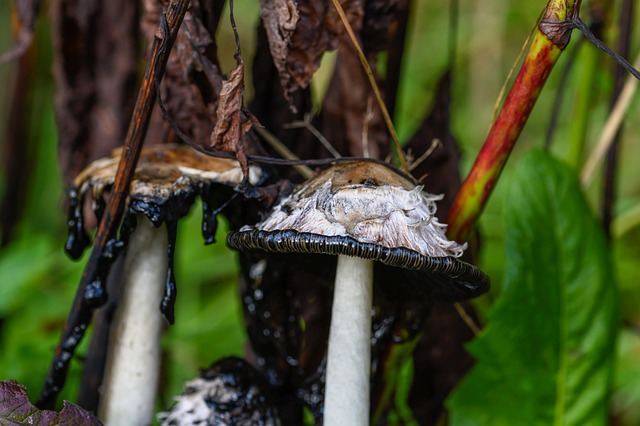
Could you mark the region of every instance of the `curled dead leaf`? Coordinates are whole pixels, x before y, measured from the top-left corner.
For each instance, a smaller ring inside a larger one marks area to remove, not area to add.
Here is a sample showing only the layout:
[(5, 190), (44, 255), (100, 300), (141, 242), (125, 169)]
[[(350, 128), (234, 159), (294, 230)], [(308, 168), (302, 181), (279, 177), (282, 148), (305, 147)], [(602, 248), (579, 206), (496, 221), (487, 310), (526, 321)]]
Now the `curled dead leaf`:
[(285, 89), (288, 86), (290, 77), (287, 71), (287, 60), (290, 40), (296, 28), (299, 18), (298, 10), (294, 0), (261, 0), (261, 16), (268, 40), (271, 54), (276, 68), (280, 76), (282, 85)]
[(12, 12), (15, 40), (14, 45), (7, 51), (0, 55), (0, 65), (20, 57), (26, 52), (32, 41), (34, 34), (37, 15), (42, 1), (40, 0), (24, 0), (13, 2), (13, 8)]
[(228, 80), (223, 82), (216, 113), (216, 125), (211, 136), (211, 147), (226, 152), (234, 154), (239, 162), (245, 176), (248, 176), (248, 165), (246, 155), (242, 141), (244, 135), (248, 133), (254, 123), (257, 123), (257, 119), (244, 110), (244, 63), (238, 56), (238, 65), (232, 71)]
[[(279, 74), (286, 99), (290, 101), (292, 93), (299, 89), (307, 87), (313, 75), (319, 67), (321, 58), (326, 51), (332, 50), (338, 47), (340, 36), (345, 32), (344, 27), (332, 3), (324, 0), (279, 0), (275, 1), (261, 0), (262, 17), (270, 46), (270, 51)], [(351, 25), (357, 31), (361, 28), (364, 11), (363, 2), (354, 0), (341, 0), (340, 2)]]

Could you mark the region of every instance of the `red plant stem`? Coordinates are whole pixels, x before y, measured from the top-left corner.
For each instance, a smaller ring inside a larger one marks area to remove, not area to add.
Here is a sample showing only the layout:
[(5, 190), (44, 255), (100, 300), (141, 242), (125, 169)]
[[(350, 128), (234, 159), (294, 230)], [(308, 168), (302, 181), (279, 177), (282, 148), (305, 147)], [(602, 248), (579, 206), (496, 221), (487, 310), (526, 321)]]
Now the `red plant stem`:
[(576, 16), (580, 2), (572, 2), (563, 0), (555, 1), (551, 0), (547, 6), (545, 15), (535, 32), (532, 43), (516, 78), (498, 116), (492, 126), (481, 150), (470, 172), (457, 195), (447, 218), (448, 228), (448, 237), (457, 241), (468, 241), (476, 221), (483, 209), (507, 160), (552, 69), (567, 43), (571, 27), (564, 24), (569, 16)]

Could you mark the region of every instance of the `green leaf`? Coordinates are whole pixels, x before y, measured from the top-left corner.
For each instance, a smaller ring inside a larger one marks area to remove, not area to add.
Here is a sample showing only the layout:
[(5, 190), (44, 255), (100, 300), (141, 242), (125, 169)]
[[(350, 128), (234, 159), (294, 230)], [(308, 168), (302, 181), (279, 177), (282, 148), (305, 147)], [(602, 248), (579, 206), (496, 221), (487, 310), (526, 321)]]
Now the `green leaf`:
[(640, 424), (640, 337), (637, 330), (623, 330), (619, 333), (616, 369), (616, 388), (613, 397), (613, 408), (616, 418), (621, 425), (636, 425)]
[(474, 368), (448, 400), (452, 425), (606, 425), (611, 389), (616, 330), (619, 323), (618, 302), (610, 257), (604, 236), (584, 197), (573, 173), (566, 166), (537, 151), (528, 155), (519, 165), (514, 177), (505, 208), (506, 273), (504, 291), (488, 319), (488, 325), (479, 338), (470, 345), (470, 352), (478, 359)]
[(49, 239), (42, 237), (35, 237), (30, 239), (22, 239), (15, 241), (0, 252), (0, 277), (4, 277), (3, 282), (0, 286), (0, 316), (6, 316), (22, 306), (33, 297), (34, 293), (38, 291), (51, 272), (56, 266), (54, 262), (63, 256), (56, 256), (54, 251), (61, 251), (59, 247), (54, 247)]

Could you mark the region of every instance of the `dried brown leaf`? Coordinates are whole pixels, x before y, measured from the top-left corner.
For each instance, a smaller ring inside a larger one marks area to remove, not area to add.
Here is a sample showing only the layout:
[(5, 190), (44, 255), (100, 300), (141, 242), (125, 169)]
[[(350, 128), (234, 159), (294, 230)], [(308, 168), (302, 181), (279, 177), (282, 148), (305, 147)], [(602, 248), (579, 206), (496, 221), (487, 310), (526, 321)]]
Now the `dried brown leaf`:
[(429, 192), (445, 195), (443, 199), (438, 203), (438, 217), (443, 220), (447, 215), (455, 196), (459, 189), (461, 181), (458, 166), (460, 152), (450, 127), (451, 79), (451, 71), (445, 71), (437, 85), (434, 101), (429, 112), (421, 125), (405, 146), (407, 150), (411, 150), (417, 158), (430, 148), (433, 139), (441, 140), (442, 144), (437, 148), (421, 163), (411, 172), (417, 178), (422, 178), (426, 188)]
[[(195, 143), (202, 146), (207, 146), (215, 123), (215, 108), (222, 85), (222, 77), (217, 63), (216, 46), (210, 31), (204, 25), (201, 19), (192, 12), (188, 12), (177, 38), (167, 65), (160, 92), (163, 103), (168, 113), (169, 119)], [(166, 142), (174, 140), (165, 140), (166, 122), (164, 117), (158, 116), (150, 124), (148, 140), (153, 141)]]
[(77, 426), (84, 425), (89, 426), (93, 425), (97, 426), (102, 424), (93, 414), (78, 406), (66, 401), (64, 403), (63, 409), (59, 412), (48, 410), (40, 410), (29, 402), (25, 386), (13, 380), (0, 381), (0, 424), (5, 425), (25, 425), (48, 426)]
[(269, 45), (274, 64), (280, 75), (282, 86), (286, 88), (289, 84), (290, 76), (287, 72), (287, 62), (290, 40), (296, 28), (299, 18), (299, 14), (294, 0), (261, 0), (261, 15), (264, 27), (269, 41)]
[(248, 176), (248, 167), (246, 155), (242, 143), (243, 136), (248, 133), (256, 119), (249, 114), (244, 114), (244, 64), (242, 60), (238, 58), (238, 65), (231, 72), (229, 79), (223, 82), (217, 109), (216, 114), (217, 118), (215, 127), (211, 136), (211, 147), (226, 152), (234, 154), (240, 163), (244, 174)]
[[(290, 0), (279, 2), (279, 8), (267, 0), (262, 0), (263, 17), (265, 28), (268, 34), (271, 52), (280, 75), (281, 83), (285, 92), (285, 97), (289, 100), (293, 92), (301, 88), (306, 88), (315, 72), (318, 68), (323, 54), (338, 47), (340, 37), (344, 32), (344, 26), (331, 2), (320, 0), (301, 0), (297, 2), (296, 12), (292, 11), (295, 6)], [(341, 4), (350, 23), (356, 31), (360, 28), (363, 15), (363, 2), (354, 0), (342, 0)], [(285, 29), (285, 34), (274, 36), (271, 32)], [(294, 19), (294, 12), (298, 15), (295, 29), (291, 29)]]
[(14, 45), (7, 51), (0, 55), (0, 65), (17, 58), (26, 52), (32, 41), (34, 34), (37, 15), (41, 4), (41, 0), (14, 0), (13, 5), (13, 15), (14, 33), (16, 37)]

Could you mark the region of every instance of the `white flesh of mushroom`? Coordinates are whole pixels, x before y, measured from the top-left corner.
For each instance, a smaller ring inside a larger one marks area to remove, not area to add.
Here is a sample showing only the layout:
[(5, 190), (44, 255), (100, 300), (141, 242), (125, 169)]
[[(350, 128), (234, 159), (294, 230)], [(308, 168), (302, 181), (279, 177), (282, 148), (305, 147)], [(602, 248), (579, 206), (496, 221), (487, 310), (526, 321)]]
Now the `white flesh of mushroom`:
[(336, 274), (328, 348), (324, 411), (324, 425), (344, 425), (363, 426), (369, 424), (370, 391), (371, 323), (373, 268), (373, 260), (340, 255), (338, 259)]
[(121, 298), (118, 303), (110, 336), (109, 350), (98, 415), (106, 425), (149, 424), (153, 416), (156, 395), (159, 379), (160, 357), (160, 338), (164, 320), (159, 309), (165, 286), (167, 266), (167, 235), (164, 225), (157, 229), (143, 215), (139, 215), (137, 227), (132, 234), (127, 248), (125, 262), (125, 280)]

